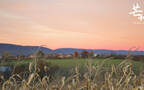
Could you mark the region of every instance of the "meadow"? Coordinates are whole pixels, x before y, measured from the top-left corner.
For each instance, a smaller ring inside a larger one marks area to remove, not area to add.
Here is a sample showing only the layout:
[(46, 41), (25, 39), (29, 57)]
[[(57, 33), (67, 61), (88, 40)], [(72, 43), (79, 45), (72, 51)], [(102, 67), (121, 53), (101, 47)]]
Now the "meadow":
[[(144, 64), (144, 62), (142, 61), (127, 60), (121, 59), (117, 59), (109, 58), (103, 59), (99, 58), (93, 59), (80, 59), (77, 58), (73, 59), (40, 59), (46, 62), (48, 62), (52, 64), (53, 65), (58, 65), (61, 70), (65, 69), (69, 69), (74, 68), (77, 66), (79, 66), (79, 68), (83, 69), (87, 66), (86, 65), (89, 61), (94, 65), (104, 64), (103, 65), (103, 67), (109, 68), (110, 67), (113, 65), (117, 65), (124, 61), (125, 61), (132, 64), (133, 66), (133, 70), (140, 71), (142, 68), (143, 70)], [(10, 61), (0, 63), (0, 65), (4, 65), (5, 66), (9, 65), (14, 66), (25, 66), (30, 64), (28, 63), (32, 63), (36, 60), (30, 59), (28, 60), (20, 60), (22, 61), (16, 60), (8, 60)]]
[[(76, 59), (51, 59), (23, 60), (20, 61), (16, 60), (10, 60), (6, 62), (1, 62), (0, 66), (13, 66), (18, 68), (19, 70), (22, 66), (22, 71), (19, 73), (12, 73), (8, 79), (2, 79), (1, 77), (1, 89), (6, 90), (143, 90), (144, 82), (143, 78), (144, 74), (143, 72), (144, 64), (142, 61), (138, 61), (118, 59), (109, 58), (105, 59), (95, 58), (97, 59), (80, 59), (74, 58)], [(27, 69), (24, 70), (25, 66)]]

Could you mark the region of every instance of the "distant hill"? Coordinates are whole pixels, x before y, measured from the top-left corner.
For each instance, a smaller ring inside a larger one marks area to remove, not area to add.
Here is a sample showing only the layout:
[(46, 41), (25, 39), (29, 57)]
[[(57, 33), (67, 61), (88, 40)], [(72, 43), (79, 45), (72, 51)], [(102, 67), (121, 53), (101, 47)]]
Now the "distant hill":
[[(75, 52), (76, 51), (80, 53), (81, 52), (85, 50), (90, 52), (91, 51), (95, 52), (94, 53), (108, 55), (114, 53), (112, 54), (122, 55), (126, 55), (130, 52), (127, 50), (113, 50), (99, 49), (83, 49), (69, 48), (59, 48), (61, 49), (57, 49), (52, 51), (53, 53), (57, 53), (70, 54)], [(130, 53), (133, 53), (131, 54), (138, 55), (144, 55), (144, 51), (135, 51)]]
[[(8, 44), (0, 43), (0, 56), (1, 54), (1, 53), (6, 51), (7, 52), (11, 53), (11, 54), (16, 56), (17, 55), (21, 54), (25, 55), (29, 55), (35, 52), (39, 49), (43, 51), (45, 54), (52, 53), (57, 53), (70, 54), (74, 53), (76, 51), (80, 53), (81, 52), (85, 50), (88, 51), (93, 51), (95, 53), (108, 55), (112, 53), (120, 55), (120, 54), (123, 55), (127, 55), (128, 53), (128, 51), (126, 50), (113, 50), (97, 49), (85, 49), (69, 48), (61, 48), (54, 50), (48, 48), (36, 46), (24, 46), (12, 44)], [(132, 53), (135, 55), (144, 55), (144, 51), (136, 51)]]
[[(17, 55), (21, 54), (25, 55), (29, 55), (35, 52), (39, 49), (39, 46), (25, 46), (10, 44), (2, 44), (1, 42), (0, 47), (0, 53), (4, 52), (8, 52), (12, 54), (13, 55)], [(45, 53), (50, 53), (52, 50), (48, 48), (42, 47), (40, 47), (40, 51), (41, 50)]]

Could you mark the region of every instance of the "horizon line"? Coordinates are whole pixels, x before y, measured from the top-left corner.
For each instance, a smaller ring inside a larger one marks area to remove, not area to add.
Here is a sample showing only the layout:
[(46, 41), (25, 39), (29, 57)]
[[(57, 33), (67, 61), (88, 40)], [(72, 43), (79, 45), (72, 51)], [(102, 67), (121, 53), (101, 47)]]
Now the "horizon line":
[(132, 48), (136, 48), (137, 47), (132, 47), (128, 49), (103, 49), (105, 48), (101, 49), (98, 49), (94, 48), (96, 49), (92, 48), (94, 49), (88, 48), (69, 48), (71, 47), (67, 48), (62, 47), (60, 48), (52, 49), (48, 47), (44, 47), (48, 45), (24, 45), (20, 44), (8, 43), (0, 43), (0, 44), (4, 44), (15, 45), (19, 46), (32, 47), (40, 47), (47, 48), (52, 50), (63, 49), (79, 49), (92, 50), (106, 50), (119, 51), (144, 51), (144, 50), (137, 50), (139, 49), (132, 50)]

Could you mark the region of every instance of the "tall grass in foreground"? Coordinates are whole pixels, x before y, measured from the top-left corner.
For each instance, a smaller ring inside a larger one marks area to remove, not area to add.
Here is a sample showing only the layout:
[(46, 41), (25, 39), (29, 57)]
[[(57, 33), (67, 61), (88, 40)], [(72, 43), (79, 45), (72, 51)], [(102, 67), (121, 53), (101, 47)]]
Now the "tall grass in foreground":
[[(13, 74), (8, 80), (3, 82), (1, 88), (3, 90), (144, 90), (144, 73), (142, 72), (136, 75), (133, 71), (132, 68), (133, 67), (131, 63), (127, 62), (127, 60), (126, 60), (122, 62), (118, 65), (117, 66), (113, 65), (111, 65), (111, 68), (104, 68), (103, 65), (104, 62), (100, 64), (96, 65), (93, 65), (92, 61), (90, 60), (86, 63), (87, 68), (84, 73), (80, 73), (78, 64), (75, 68), (70, 76), (59, 76), (55, 77), (46, 75), (42, 77), (38, 74), (40, 70), (37, 65), (36, 60), (34, 64), (32, 63), (29, 64), (29, 73), (24, 77), (18, 74)], [(43, 69), (46, 71), (48, 70), (48, 67), (46, 66), (45, 65)]]

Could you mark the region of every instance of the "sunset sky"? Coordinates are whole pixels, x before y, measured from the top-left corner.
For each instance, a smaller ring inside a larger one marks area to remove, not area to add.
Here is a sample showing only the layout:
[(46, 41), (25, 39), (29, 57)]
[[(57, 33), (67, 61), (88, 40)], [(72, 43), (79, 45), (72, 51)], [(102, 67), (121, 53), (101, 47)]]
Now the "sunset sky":
[[(129, 15), (129, 12), (132, 11), (132, 6), (135, 2), (135, 0), (0, 0), (0, 43), (9, 43), (23, 45), (47, 45), (45, 46), (52, 49), (61, 48), (75, 48), (98, 49), (111, 49), (115, 50), (124, 49), (128, 49), (132, 47), (137, 47), (141, 50), (144, 50), (144, 24), (134, 24), (134, 22), (139, 22), (136, 17)], [(144, 10), (143, 6), (142, 9)]]

